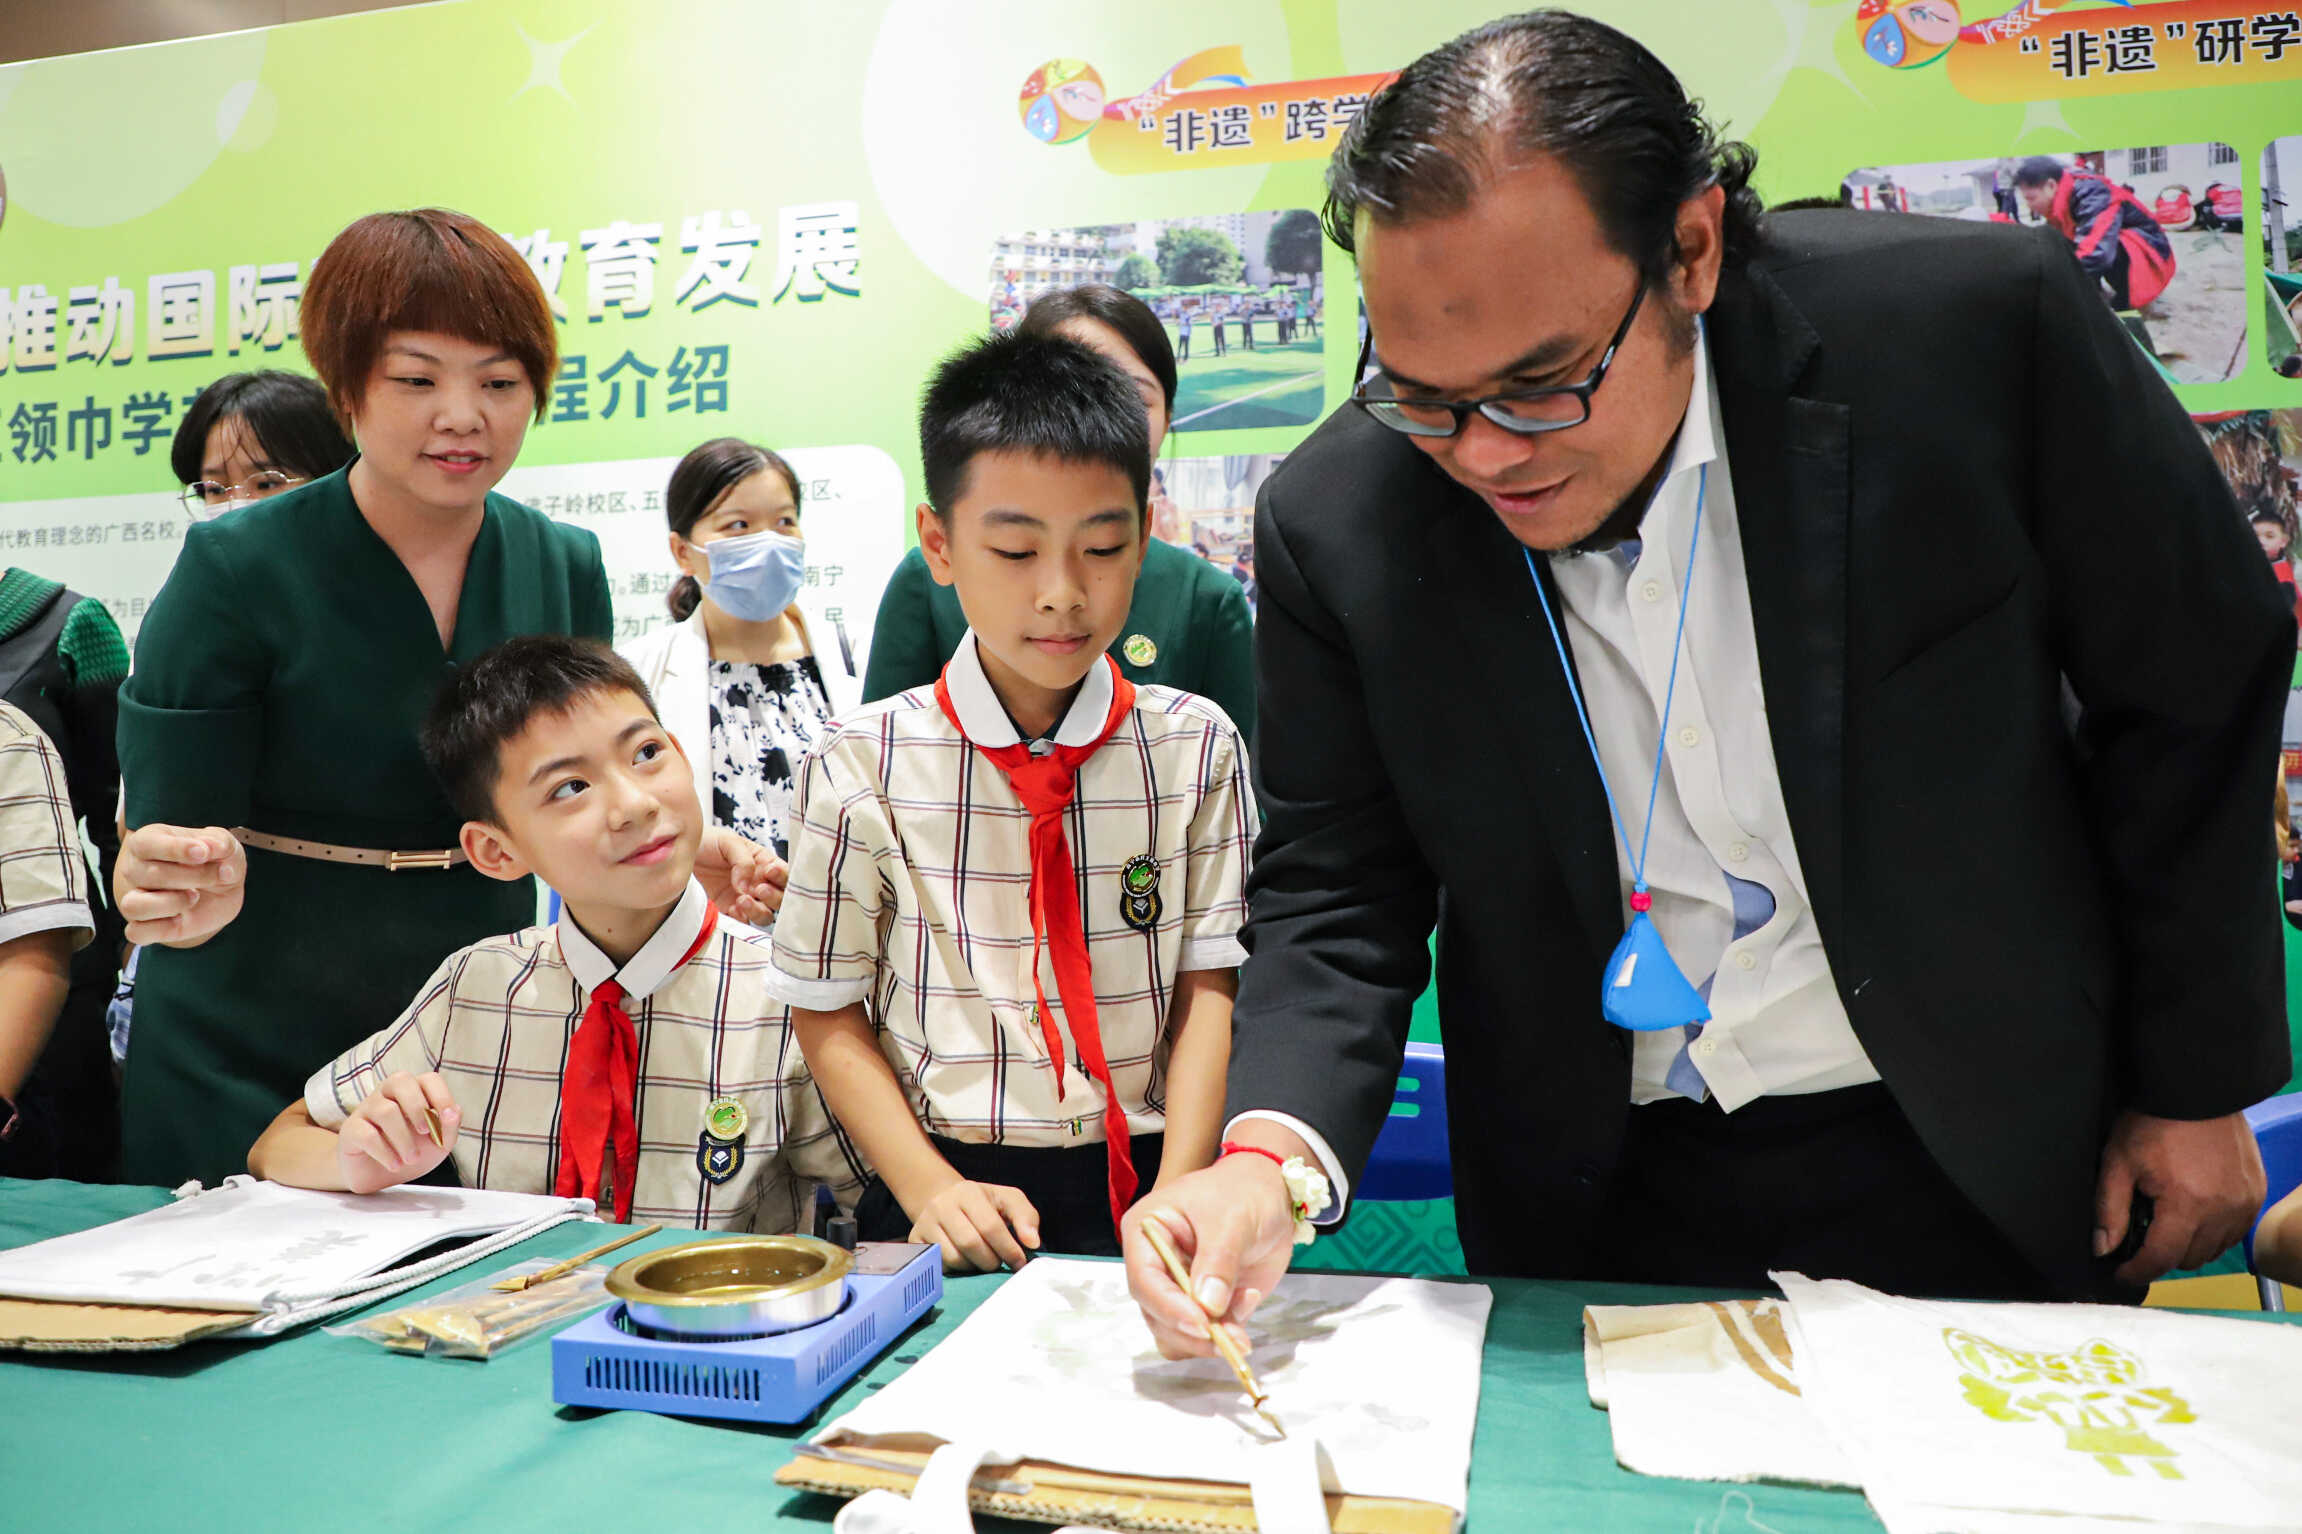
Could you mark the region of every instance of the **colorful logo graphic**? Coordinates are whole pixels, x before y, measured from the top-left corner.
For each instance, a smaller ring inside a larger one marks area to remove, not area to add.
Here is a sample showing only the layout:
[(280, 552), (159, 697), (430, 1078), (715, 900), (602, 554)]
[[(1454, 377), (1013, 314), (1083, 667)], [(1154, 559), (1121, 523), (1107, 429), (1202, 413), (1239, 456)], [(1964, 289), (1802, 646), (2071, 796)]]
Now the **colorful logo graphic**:
[[(1954, 43), (1987, 44), (2028, 33), (2050, 14), (2070, 5), (2074, 0), (2027, 0), (1976, 24), (1963, 24), (1957, 0), (1862, 0), (1857, 9), (1857, 25), (1862, 28), (1863, 50), (1874, 61), (1892, 68), (1914, 68), (1933, 63), (1948, 53)], [(2131, 0), (2108, 0), (2112, 4), (2125, 7)]]
[(1128, 926), (1140, 932), (1151, 932), (1156, 928), (1163, 911), (1163, 902), (1159, 892), (1160, 869), (1157, 861), (1148, 854), (1139, 854), (1128, 861), (1121, 871), (1122, 917)]
[[(2071, 4), (2073, 0), (2024, 0), (2021, 3), (1988, 19), (1959, 28), (1959, 40), (1970, 43), (1989, 44), (2026, 33), (2038, 25), (2049, 15)], [(2124, 7), (2132, 0), (2106, 0), (2110, 4)]]
[(2018, 102), (2240, 84), (2302, 81), (2302, 20), (2289, 0), (2112, 0), (2085, 6), (2073, 0), (2029, 0), (1981, 21), (1961, 23), (1957, 0), (1859, 0), (1855, 22), (1864, 52), (1877, 64), (1907, 70), (1946, 59), (1951, 84), (1960, 95), (1977, 102)]
[(1943, 57), (1958, 38), (1961, 18), (1956, 0), (1861, 0), (1857, 20), (1864, 25), (1863, 49), (1872, 60), (1892, 68), (1914, 68), (1931, 64)]
[[(1018, 100), (1024, 129), (1043, 143), (1064, 146), (1084, 139), (1098, 165), (1109, 172), (1128, 173), (1210, 167), (1227, 160), (1254, 163), (1326, 157), (1335, 141), (1392, 73), (1253, 85), (1240, 46), (1228, 45), (1195, 52), (1168, 69), (1142, 92), (1109, 100), (1100, 74), (1086, 61), (1059, 59), (1043, 64), (1026, 79)], [(1914, 5), (1943, 5), (1949, 0), (1907, 0)]]
[(1245, 87), (1250, 77), (1241, 49), (1236, 45), (1226, 45), (1192, 54), (1167, 70), (1147, 90), (1106, 107), (1106, 115), (1120, 123), (1155, 114), (1173, 95), (1195, 88)]
[(1078, 60), (1056, 59), (1041, 65), (1025, 82), (1020, 94), (1019, 107), (1025, 129), (1042, 142), (1058, 145), (1066, 144), (1088, 135), (1105, 110), (1105, 86), (1098, 72), (1090, 65)]
[(2010, 102), (2302, 79), (2302, 20), (2286, 0), (2106, 0), (2083, 6), (2075, 0), (2028, 0), (1976, 22), (1962, 22), (1957, 0), (1859, 0), (1854, 21), (1864, 53), (1877, 64), (1906, 71), (1947, 59), (1953, 88), (1972, 101)]

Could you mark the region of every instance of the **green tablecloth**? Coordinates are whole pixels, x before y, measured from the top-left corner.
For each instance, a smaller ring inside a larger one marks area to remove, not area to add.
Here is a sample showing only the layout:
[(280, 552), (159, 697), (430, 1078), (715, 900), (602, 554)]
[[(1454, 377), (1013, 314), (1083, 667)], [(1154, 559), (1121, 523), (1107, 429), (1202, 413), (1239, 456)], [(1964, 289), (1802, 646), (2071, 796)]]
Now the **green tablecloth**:
[[(549, 1342), (540, 1339), (489, 1363), (411, 1358), (315, 1330), (267, 1343), (197, 1343), (169, 1353), (82, 1358), (0, 1353), (0, 1526), (11, 1529), (296, 1530), (301, 1534), (342, 1523), (380, 1529), (598, 1529), (630, 1525), (659, 1534), (827, 1527), (837, 1504), (772, 1484), (800, 1431), (557, 1407), (551, 1400)], [(1636, 1477), (1613, 1464), (1606, 1417), (1586, 1403), (1579, 1314), (1586, 1303), (1652, 1303), (1687, 1296), (1659, 1288), (1496, 1280), (1472, 1470), (1470, 1528), (1481, 1534), (1536, 1528), (1791, 1533), (1878, 1526), (1858, 1495), (1772, 1486), (1734, 1487)], [(167, 1201), (160, 1189), (0, 1181), (0, 1249), (151, 1209)], [(999, 1281), (989, 1277), (953, 1281), (941, 1307), (825, 1407), (821, 1422), (887, 1381), (953, 1328)], [(573, 1253), (607, 1239), (596, 1225), (560, 1226), (490, 1264)], [(469, 1269), (434, 1286), (443, 1289), (477, 1276)]]

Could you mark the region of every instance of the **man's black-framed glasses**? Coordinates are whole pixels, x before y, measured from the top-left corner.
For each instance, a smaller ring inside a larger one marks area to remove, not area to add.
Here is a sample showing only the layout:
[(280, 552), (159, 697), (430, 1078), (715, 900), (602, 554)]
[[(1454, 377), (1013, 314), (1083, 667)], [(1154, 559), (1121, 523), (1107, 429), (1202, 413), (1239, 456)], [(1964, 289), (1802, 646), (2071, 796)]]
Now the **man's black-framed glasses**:
[(1579, 383), (1503, 393), (1470, 400), (1396, 396), (1389, 378), (1380, 372), (1367, 373), (1372, 354), (1372, 333), (1362, 347), (1356, 374), (1362, 381), (1351, 400), (1379, 422), (1399, 432), (1420, 437), (1449, 438), (1459, 435), (1474, 410), (1505, 431), (1529, 436), (1574, 427), (1589, 419), (1591, 397), (1602, 383), (1642, 304), (1648, 285), (1642, 279), (1627, 310), (1592, 372)]

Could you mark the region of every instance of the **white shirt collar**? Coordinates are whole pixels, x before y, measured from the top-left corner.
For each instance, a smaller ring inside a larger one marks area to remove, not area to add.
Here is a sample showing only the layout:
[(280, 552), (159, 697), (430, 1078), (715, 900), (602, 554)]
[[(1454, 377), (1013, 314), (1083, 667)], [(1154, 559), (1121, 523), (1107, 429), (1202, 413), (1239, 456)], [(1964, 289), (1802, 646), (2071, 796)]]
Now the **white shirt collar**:
[(578, 926), (565, 902), (555, 927), (560, 948), (572, 974), (588, 995), (611, 977), (619, 983), (630, 1001), (644, 1000), (669, 980), (701, 932), (710, 903), (700, 884), (692, 876), (679, 902), (651, 936), (621, 969)]
[[(1021, 738), (985, 673), (972, 629), (963, 635), (946, 669), (944, 681), (961, 729), (970, 742), (980, 747), (995, 749), (1022, 743)], [(1072, 747), (1091, 746), (1100, 735), (1113, 703), (1115, 666), (1105, 654), (1090, 671), (1054, 734), (1055, 744)]]
[[(1717, 416), (1716, 385), (1707, 350), (1707, 326), (1698, 315), (1693, 350), (1693, 376), (1688, 399), (1665, 472), (1657, 482), (1645, 516), (1635, 538), (1605, 551), (1608, 566), (1627, 573), (1643, 555), (1644, 546), (1655, 538), (1674, 535), (1676, 498), (1671, 488), (1678, 479), (1715, 462), (1726, 472), (1715, 429)], [(1575, 550), (1561, 549), (1550, 554), (1555, 570), (1580, 569)]]
[(1698, 316), (1693, 351), (1693, 376), (1690, 395), (1664, 481), (1695, 470), (1720, 458), (1715, 435), (1716, 385), (1707, 351), (1707, 327)]

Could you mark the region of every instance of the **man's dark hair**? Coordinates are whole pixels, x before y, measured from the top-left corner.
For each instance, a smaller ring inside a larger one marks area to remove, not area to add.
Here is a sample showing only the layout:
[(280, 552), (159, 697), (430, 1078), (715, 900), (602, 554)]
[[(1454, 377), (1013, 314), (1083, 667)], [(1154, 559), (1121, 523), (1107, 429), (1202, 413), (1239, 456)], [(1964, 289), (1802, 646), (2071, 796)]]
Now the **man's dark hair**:
[(322, 478), (349, 463), (357, 451), (338, 425), (325, 389), (312, 378), (278, 369), (227, 374), (204, 387), (186, 410), (171, 442), (171, 466), (180, 485), (188, 486), (202, 480), (208, 436), (219, 421), (240, 419), (259, 467), (275, 468), (305, 479)]
[(1371, 100), (1342, 137), (1329, 164), (1323, 223), (1332, 241), (1354, 251), (1355, 220), (1362, 211), (1380, 225), (1447, 216), (1466, 209), (1482, 186), (1530, 154), (1554, 157), (1577, 179), (1609, 242), (1651, 281), (1660, 280), (1677, 255), (1676, 218), (1680, 205), (1716, 184), (1725, 190), (1724, 255), (1729, 264), (1742, 260), (1763, 241), (1763, 205), (1749, 185), (1756, 153), (1741, 142), (1722, 141), (1672, 73), (1646, 48), (1613, 27), (1569, 11), (1537, 10), (1487, 23), (1418, 58)]
[(1163, 324), (1147, 304), (1123, 290), (1107, 284), (1091, 283), (1047, 292), (1031, 303), (1016, 328), (1024, 333), (1038, 335), (1056, 334), (1062, 325), (1074, 319), (1087, 319), (1106, 325), (1119, 335), (1161, 385), (1167, 411), (1172, 414), (1178, 388), (1177, 364)]
[(502, 748), (540, 715), (563, 713), (593, 694), (616, 691), (633, 693), (653, 713), (655, 707), (644, 682), (627, 660), (599, 642), (559, 635), (530, 635), (505, 640), (453, 672), (437, 697), (420, 734), (424, 758), (458, 814), (467, 820), (496, 821), (495, 795)]
[(2015, 171), (2014, 183), (2017, 187), (2050, 185), (2060, 180), (2065, 171), (2065, 166), (2050, 157), (2034, 156), (2023, 160)]
[(918, 426), (928, 503), (945, 519), (964, 491), (968, 470), (976, 456), (988, 452), (1038, 453), (1069, 463), (1108, 465), (1127, 475), (1140, 518), (1146, 506), (1151, 463), (1144, 406), (1133, 385), (1112, 363), (1085, 346), (1061, 337), (1013, 332), (977, 340), (944, 358), (932, 375), (922, 399)]

